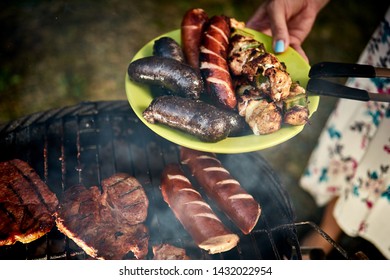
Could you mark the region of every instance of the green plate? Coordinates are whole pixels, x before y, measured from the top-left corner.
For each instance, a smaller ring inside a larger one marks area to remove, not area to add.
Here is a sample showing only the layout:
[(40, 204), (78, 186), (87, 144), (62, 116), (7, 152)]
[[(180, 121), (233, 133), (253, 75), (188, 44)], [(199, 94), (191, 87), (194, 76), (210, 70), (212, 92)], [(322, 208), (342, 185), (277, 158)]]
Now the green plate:
[[(230, 154), (256, 151), (268, 148), (284, 142), (290, 139), (302, 131), (304, 126), (295, 126), (283, 125), (279, 131), (266, 135), (249, 135), (238, 137), (230, 137), (215, 143), (202, 142), (197, 138), (188, 134), (161, 124), (150, 124), (143, 118), (142, 113), (149, 105), (153, 99), (153, 94), (148, 86), (137, 83), (130, 80), (126, 70), (125, 84), (126, 92), (129, 103), (135, 113), (145, 125), (157, 134), (166, 139), (179, 145), (198, 150), (210, 152)], [(299, 81), (302, 86), (306, 87), (310, 65), (294, 50), (290, 47), (285, 53), (278, 55), (279, 60), (285, 63), (288, 71), (294, 81)], [(272, 39), (268, 36), (250, 29), (244, 29), (249, 33), (253, 34), (256, 39), (264, 43), (267, 51), (271, 51)], [(149, 42), (136, 53), (132, 60), (133, 61), (146, 56), (151, 56), (154, 42), (157, 38)], [(309, 96), (309, 106), (310, 116), (316, 111), (319, 103), (319, 96)], [(178, 29), (157, 37), (168, 36), (174, 39), (181, 44), (180, 35), (180, 30)]]

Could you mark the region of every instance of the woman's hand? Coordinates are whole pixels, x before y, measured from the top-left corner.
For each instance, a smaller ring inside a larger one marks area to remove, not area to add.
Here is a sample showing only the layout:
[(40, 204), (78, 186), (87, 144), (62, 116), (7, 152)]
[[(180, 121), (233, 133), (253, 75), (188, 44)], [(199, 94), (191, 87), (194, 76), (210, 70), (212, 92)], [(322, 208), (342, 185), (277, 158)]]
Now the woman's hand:
[(257, 30), (273, 37), (273, 48), (276, 53), (283, 53), (289, 45), (299, 53), (308, 61), (308, 59), (301, 45), (311, 30), (318, 13), (330, 0), (268, 0), (261, 4), (252, 17), (247, 22), (247, 27)]

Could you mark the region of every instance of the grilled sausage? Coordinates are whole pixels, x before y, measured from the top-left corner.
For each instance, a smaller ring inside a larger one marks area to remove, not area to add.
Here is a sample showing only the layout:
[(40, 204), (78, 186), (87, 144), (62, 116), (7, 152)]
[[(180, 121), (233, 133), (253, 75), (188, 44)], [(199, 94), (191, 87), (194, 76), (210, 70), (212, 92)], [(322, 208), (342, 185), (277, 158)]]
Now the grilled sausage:
[(168, 204), (177, 218), (199, 247), (213, 254), (227, 251), (235, 247), (239, 241), (239, 237), (226, 228), (221, 221), (215, 214), (210, 207), (204, 200), (199, 192), (195, 190), (181, 168), (179, 164), (168, 164), (163, 171), (161, 179), (161, 190), (164, 201)]
[(206, 142), (216, 142), (222, 140), (230, 135), (234, 135), (245, 128), (246, 124), (244, 119), (236, 113), (219, 108), (200, 100), (194, 100), (177, 96), (169, 95), (164, 95), (155, 98), (143, 113), (143, 117), (150, 123), (161, 123), (188, 133)]
[(151, 56), (147, 57), (141, 58), (130, 63), (128, 67), (128, 74), (130, 79), (136, 82), (152, 85), (154, 85), (165, 88), (173, 94), (181, 95), (189, 98), (198, 99), (203, 89), (203, 83), (201, 78), (197, 72), (193, 68), (188, 65), (171, 58), (155, 56)]
[(243, 189), (238, 181), (233, 178), (228, 171), (222, 165), (220, 161), (216, 158), (214, 154), (203, 152), (181, 147), (180, 156), (182, 163), (187, 165), (196, 179), (205, 191), (208, 197), (215, 201), (217, 205), (237, 226), (245, 234), (249, 234), (256, 225), (260, 215), (261, 211), (260, 205), (256, 202), (254, 198)]
[(194, 8), (187, 11), (184, 15), (181, 24), (181, 40), (182, 48), (186, 62), (190, 65), (195, 69), (199, 69), (199, 54), (202, 34), (203, 32), (204, 26), (208, 20), (208, 16), (204, 10), (199, 8)]
[(183, 52), (181, 46), (172, 38), (164, 36), (156, 40), (155, 41), (153, 45), (153, 55), (162, 57), (166, 57), (174, 59), (182, 63), (185, 63), (185, 60)]
[(229, 70), (227, 59), (230, 33), (230, 20), (224, 16), (213, 16), (209, 21), (202, 38), (202, 42), (200, 52), (200, 68), (201, 74), (205, 83), (205, 87), (206, 91), (216, 103), (228, 109), (235, 109), (237, 104), (235, 93), (231, 76)]

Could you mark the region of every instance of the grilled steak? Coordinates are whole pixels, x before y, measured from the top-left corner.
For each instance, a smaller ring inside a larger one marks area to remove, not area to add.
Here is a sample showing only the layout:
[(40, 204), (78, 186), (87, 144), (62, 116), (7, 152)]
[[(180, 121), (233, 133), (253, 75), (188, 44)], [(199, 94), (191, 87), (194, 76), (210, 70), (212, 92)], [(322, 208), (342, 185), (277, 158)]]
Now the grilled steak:
[(148, 251), (148, 243), (149, 237), (147, 228), (143, 223), (147, 216), (147, 210), (149, 202), (143, 188), (136, 179), (126, 174), (120, 174), (114, 175), (102, 181), (102, 186), (103, 192), (101, 192), (97, 186), (93, 186), (88, 189), (85, 186), (79, 185), (74, 186), (66, 190), (63, 197), (59, 208), (56, 214), (56, 223), (59, 230), (70, 238), (90, 256), (99, 259), (121, 259), (131, 257), (131, 252), (137, 260), (144, 258)]
[(153, 260), (187, 260), (191, 259), (186, 255), (186, 250), (169, 244), (160, 244), (152, 247), (153, 253)]
[(133, 177), (123, 174), (117, 174), (115, 175), (103, 180), (102, 184), (103, 192), (103, 199), (102, 203), (109, 208), (112, 214), (119, 223), (135, 224), (142, 223), (147, 218), (147, 210), (149, 202), (144, 190), (140, 183)]
[(0, 245), (11, 245), (18, 241), (24, 243), (28, 243), (39, 238), (51, 230), (55, 223), (52, 215), (58, 204), (58, 200), (56, 196), (42, 180), (32, 167), (27, 163), (17, 158), (12, 160), (0, 163)]

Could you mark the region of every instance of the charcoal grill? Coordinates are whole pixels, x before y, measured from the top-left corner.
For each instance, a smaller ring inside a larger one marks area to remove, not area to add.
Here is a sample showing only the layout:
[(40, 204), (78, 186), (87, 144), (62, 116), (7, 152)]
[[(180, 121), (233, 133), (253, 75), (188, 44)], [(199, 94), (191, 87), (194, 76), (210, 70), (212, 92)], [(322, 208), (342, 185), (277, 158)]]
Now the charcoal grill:
[[(288, 196), (274, 172), (261, 156), (251, 153), (229, 155), (219, 154), (218, 157), (226, 168), (232, 173), (262, 206), (262, 214), (257, 225), (251, 234), (243, 235), (223, 214), (216, 211), (226, 225), (240, 236), (240, 242), (237, 247), (225, 253), (210, 255), (198, 248), (174, 216), (162, 198), (159, 188), (160, 177), (162, 170), (167, 163), (179, 162), (179, 147), (155, 134), (141, 122), (132, 111), (127, 101), (103, 101), (99, 102), (87, 102), (76, 105), (34, 114), (17, 120), (0, 127), (0, 160), (5, 161), (14, 158), (19, 158), (28, 162), (59, 198), (66, 189), (76, 184), (83, 184), (87, 187), (100, 184), (101, 180), (110, 176), (117, 172), (125, 172), (137, 178), (144, 187), (149, 198), (150, 204), (146, 224), (150, 231), (150, 247), (156, 244), (167, 243), (184, 248), (192, 259), (292, 259), (301, 257), (294, 216)], [(0, 259), (86, 259), (90, 258), (78, 246), (54, 228), (50, 233), (32, 243), (0, 247)], [(153, 257), (150, 249), (147, 259)]]

